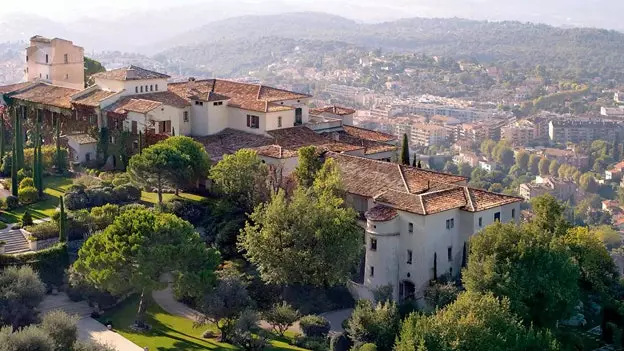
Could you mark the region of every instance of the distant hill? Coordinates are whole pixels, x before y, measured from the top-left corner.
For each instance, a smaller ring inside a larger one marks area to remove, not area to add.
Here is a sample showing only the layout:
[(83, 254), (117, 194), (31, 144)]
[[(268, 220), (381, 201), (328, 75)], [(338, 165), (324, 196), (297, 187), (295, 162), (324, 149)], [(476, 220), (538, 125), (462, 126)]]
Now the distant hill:
[[(360, 23), (337, 16), (319, 13), (291, 13), (278, 15), (258, 16), (246, 16), (214, 22), (157, 44), (162, 47), (176, 46), (159, 54), (160, 59), (175, 57), (181, 65), (193, 60), (194, 53), (205, 51), (208, 55), (204, 58), (207, 65), (212, 59), (225, 60), (232, 66), (248, 64), (253, 66), (253, 62), (243, 62), (235, 55), (230, 54), (244, 52), (245, 48), (237, 45), (248, 45), (255, 50), (262, 50), (258, 43), (267, 37), (289, 39), (292, 45), (298, 41), (322, 41), (341, 42), (366, 48), (447, 56), (459, 59), (475, 59), (480, 62), (533, 67), (540, 65), (569, 74), (571, 78), (581, 75), (586, 79), (601, 77), (605, 79), (614, 78), (624, 82), (624, 71), (618, 68), (624, 67), (624, 32), (586, 28), (564, 28), (511, 21), (497, 22), (460, 19), (435, 19), (415, 18), (375, 24)], [(222, 47), (221, 56), (214, 52), (214, 47)]]

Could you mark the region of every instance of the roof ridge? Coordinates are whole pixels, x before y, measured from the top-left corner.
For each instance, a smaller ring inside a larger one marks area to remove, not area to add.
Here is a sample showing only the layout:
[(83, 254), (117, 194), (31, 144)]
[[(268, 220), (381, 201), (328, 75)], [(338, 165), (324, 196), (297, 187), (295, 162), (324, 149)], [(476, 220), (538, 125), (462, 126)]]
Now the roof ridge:
[(411, 193), (411, 191), (408, 185), (404, 175), (403, 172), (402, 166), (401, 164), (397, 164), (397, 166), (399, 170), (400, 175), (404, 185), (408, 193)]

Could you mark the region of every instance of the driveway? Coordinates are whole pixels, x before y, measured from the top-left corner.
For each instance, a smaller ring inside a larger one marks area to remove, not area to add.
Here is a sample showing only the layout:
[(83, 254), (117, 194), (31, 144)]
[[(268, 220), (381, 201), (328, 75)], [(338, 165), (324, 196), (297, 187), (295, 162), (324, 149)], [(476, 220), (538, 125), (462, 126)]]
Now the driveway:
[(75, 302), (71, 301), (64, 292), (57, 295), (46, 295), (40, 306), (41, 313), (43, 314), (49, 311), (56, 310), (62, 310), (69, 314), (76, 315), (80, 318), (77, 323), (78, 331), (78, 339), (86, 341), (93, 341), (113, 347), (119, 351), (143, 351), (143, 349), (117, 333), (110, 331), (102, 324), (90, 317), (92, 310), (85, 301)]

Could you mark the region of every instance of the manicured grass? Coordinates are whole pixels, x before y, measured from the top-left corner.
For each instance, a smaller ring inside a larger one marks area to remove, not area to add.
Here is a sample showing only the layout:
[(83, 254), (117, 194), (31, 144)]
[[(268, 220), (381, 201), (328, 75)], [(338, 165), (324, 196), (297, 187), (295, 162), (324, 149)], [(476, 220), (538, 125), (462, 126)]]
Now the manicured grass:
[[(114, 330), (140, 347), (148, 346), (150, 350), (236, 350), (237, 348), (229, 344), (219, 342), (213, 339), (207, 339), (202, 337), (203, 332), (208, 329), (215, 330), (214, 326), (203, 326), (195, 328), (192, 320), (168, 314), (151, 300), (146, 315), (146, 321), (151, 327), (150, 332), (140, 333), (135, 331), (130, 328), (134, 320), (138, 301), (138, 298), (131, 298), (112, 310), (108, 311), (100, 318), (100, 322), (112, 321)], [(268, 350), (305, 350), (288, 344), (286, 342), (273, 340)]]
[[(155, 192), (142, 192), (141, 201), (147, 203), (154, 205), (158, 203), (158, 194)], [(182, 193), (181, 191), (179, 197), (190, 200), (197, 201), (201, 201), (207, 198), (199, 195), (188, 193)], [(163, 193), (163, 201), (167, 201), (176, 197), (176, 195), (171, 193)]]
[(44, 192), (46, 196), (44, 200), (30, 205), (20, 207), (10, 211), (3, 211), (0, 215), (0, 221), (7, 223), (18, 223), (27, 208), (34, 219), (40, 219), (52, 216), (56, 211), (59, 202), (58, 198), (73, 184), (71, 178), (63, 177), (50, 176), (44, 178)]

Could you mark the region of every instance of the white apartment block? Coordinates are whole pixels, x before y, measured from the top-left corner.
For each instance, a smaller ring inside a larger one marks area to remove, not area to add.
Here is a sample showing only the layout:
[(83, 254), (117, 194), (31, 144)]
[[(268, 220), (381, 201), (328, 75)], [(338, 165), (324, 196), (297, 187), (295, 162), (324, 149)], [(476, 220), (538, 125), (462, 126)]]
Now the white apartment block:
[(448, 130), (443, 126), (435, 124), (421, 123), (417, 123), (412, 125), (411, 132), (411, 139), (412, 143), (423, 146), (427, 146), (442, 145), (447, 142)]

